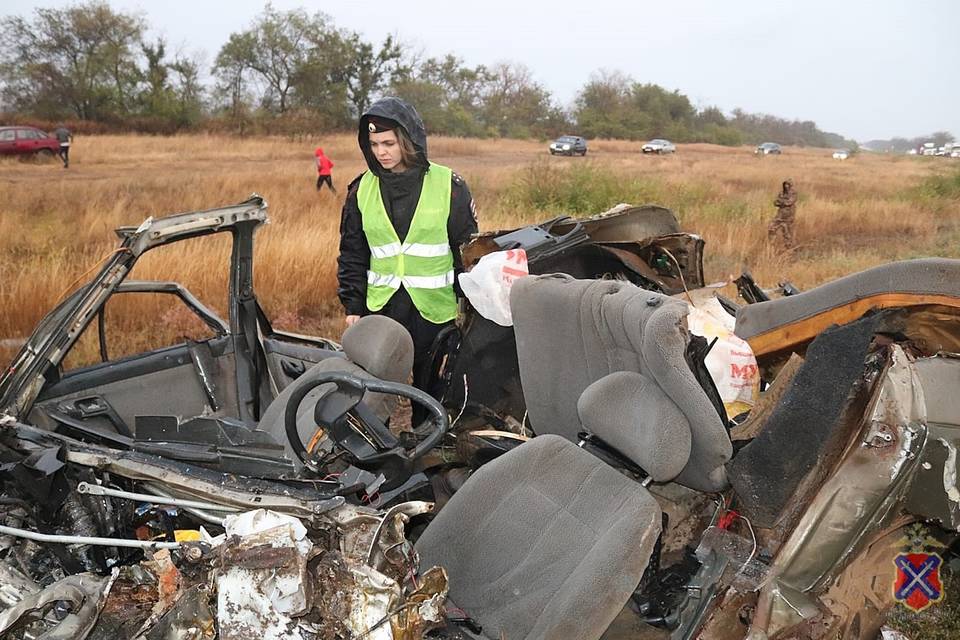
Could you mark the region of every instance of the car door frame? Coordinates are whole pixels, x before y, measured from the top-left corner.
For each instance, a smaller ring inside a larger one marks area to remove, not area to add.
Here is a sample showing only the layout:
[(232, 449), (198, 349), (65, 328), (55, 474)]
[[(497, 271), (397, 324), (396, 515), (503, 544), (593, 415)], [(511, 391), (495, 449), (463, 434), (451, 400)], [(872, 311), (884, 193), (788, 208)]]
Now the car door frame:
[(117, 229), (121, 244), (106, 260), (96, 277), (77, 289), (42, 320), (6, 371), (0, 377), (0, 411), (19, 419), (26, 416), (44, 387), (58, 380), (61, 363), (82, 333), (120, 286), (143, 254), (156, 247), (215, 233), (229, 232), (233, 238), (230, 266), (228, 337), (232, 343), (236, 364), (235, 381), (241, 421), (254, 424), (273, 396), (258, 320), (259, 309), (253, 286), (253, 247), (254, 231), (267, 221), (267, 204), (258, 194), (234, 206), (147, 219), (140, 226)]

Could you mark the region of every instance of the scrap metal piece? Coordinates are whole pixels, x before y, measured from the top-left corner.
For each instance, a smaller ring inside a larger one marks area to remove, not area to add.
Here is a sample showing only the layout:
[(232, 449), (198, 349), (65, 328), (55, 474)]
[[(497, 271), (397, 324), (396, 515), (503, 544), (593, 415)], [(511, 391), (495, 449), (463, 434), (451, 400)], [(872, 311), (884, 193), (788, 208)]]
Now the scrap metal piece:
[(744, 271), (739, 278), (734, 280), (740, 295), (749, 304), (754, 304), (771, 300), (770, 296), (758, 285), (749, 271)]
[[(399, 565), (403, 567), (403, 573), (400, 577), (406, 574), (409, 569), (409, 562), (408, 558), (412, 552), (412, 547), (406, 539), (404, 533), (404, 525), (415, 516), (434, 512), (434, 502), (412, 501), (396, 505), (388, 510), (384, 515), (374, 534), (366, 558), (366, 563), (381, 572), (387, 572), (387, 564)], [(405, 554), (401, 548), (400, 558), (396, 557), (395, 550), (399, 549), (406, 544), (408, 548)]]
[(307, 535), (307, 529), (295, 518), (261, 509), (225, 518), (227, 539), (221, 552), (221, 571), (217, 579), (217, 619), (221, 640), (291, 640), (303, 638), (294, 617), (306, 612), (310, 605), (305, 585), (307, 581), (307, 563), (314, 545)]
[(418, 640), (425, 637), (425, 633), (444, 624), (446, 619), (445, 605), (449, 589), (448, 576), (442, 567), (435, 566), (423, 573), (419, 581), (419, 587), (405, 598), (405, 605), (391, 619), (391, 626), (394, 640)]
[(94, 627), (107, 596), (120, 570), (115, 568), (111, 574), (103, 577), (90, 573), (84, 573), (72, 575), (50, 585), (40, 592), (32, 594), (13, 607), (0, 613), (0, 637), (5, 637), (7, 633), (24, 624), (43, 618), (48, 608), (56, 603), (66, 601), (73, 606), (61, 622), (41, 636), (42, 640), (84, 640)]
[(157, 589), (158, 599), (154, 605), (150, 615), (142, 625), (140, 630), (134, 637), (138, 636), (148, 629), (171, 609), (180, 596), (181, 575), (177, 568), (172, 561), (169, 551), (164, 550), (155, 554), (152, 561), (142, 563), (142, 567), (149, 570), (157, 579)]
[(40, 587), (29, 577), (25, 575), (19, 570), (6, 562), (0, 562), (0, 604), (4, 608), (8, 608), (20, 602), (26, 597), (40, 591)]
[(367, 640), (393, 640), (390, 622), (395, 612), (395, 606), (400, 598), (400, 588), (394, 580), (365, 565), (350, 565), (349, 570), (355, 582), (349, 598), (353, 604), (347, 622), (348, 629), (358, 637)]
[(212, 611), (209, 605), (210, 595), (204, 585), (196, 585), (183, 593), (172, 608), (153, 626), (142, 635), (145, 640), (210, 640), (216, 637), (216, 622)]

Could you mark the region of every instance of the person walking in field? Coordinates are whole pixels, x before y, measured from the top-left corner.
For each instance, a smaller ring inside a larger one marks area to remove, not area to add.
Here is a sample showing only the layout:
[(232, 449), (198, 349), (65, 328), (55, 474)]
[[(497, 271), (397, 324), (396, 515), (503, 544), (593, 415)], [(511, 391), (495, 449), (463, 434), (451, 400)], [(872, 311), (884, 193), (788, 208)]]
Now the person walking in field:
[(64, 168), (69, 168), (69, 152), (73, 136), (71, 132), (64, 126), (61, 125), (53, 132), (59, 143), (59, 156), (63, 163)]
[(334, 194), (337, 193), (332, 181), (332, 168), (334, 164), (324, 153), (322, 148), (318, 146), (315, 151), (315, 159), (318, 176), (316, 186), (318, 193), (325, 183)]
[(798, 197), (793, 180), (788, 178), (782, 184), (782, 189), (773, 203), (777, 208), (777, 213), (768, 228), (768, 238), (772, 241), (780, 241), (786, 249), (792, 249), (795, 245), (794, 226), (795, 222), (796, 208)]
[(344, 308), (348, 327), (367, 314), (383, 314), (397, 321), (410, 332), (414, 345), (414, 384), (423, 389), (429, 381), (430, 369), (429, 351), (436, 336), (457, 317), (456, 275), (463, 268), (459, 247), (478, 231), (473, 200), (465, 181), (451, 169), (428, 161), (426, 131), (416, 108), (397, 98), (387, 97), (375, 102), (359, 119), (358, 143), (369, 168), (350, 184), (342, 212), (338, 264), (338, 296)]

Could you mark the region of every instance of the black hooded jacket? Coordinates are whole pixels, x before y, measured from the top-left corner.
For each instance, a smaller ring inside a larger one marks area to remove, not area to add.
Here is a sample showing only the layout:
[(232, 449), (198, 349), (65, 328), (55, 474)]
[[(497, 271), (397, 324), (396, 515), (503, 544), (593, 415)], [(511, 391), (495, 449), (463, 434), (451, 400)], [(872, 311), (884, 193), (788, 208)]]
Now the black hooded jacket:
[[(428, 170), (426, 134), (422, 121), (414, 108), (398, 98), (387, 97), (375, 102), (360, 118), (358, 140), (369, 169), (380, 178), (380, 191), (386, 211), (401, 241), (406, 237), (420, 196), (424, 173)], [(343, 208), (340, 229), (340, 254), (338, 258), (338, 296), (348, 315), (367, 315), (366, 296), (367, 271), (370, 263), (370, 249), (363, 230), (357, 195), (361, 174), (349, 185), (347, 198)], [(395, 121), (406, 131), (417, 151), (417, 164), (402, 173), (392, 173), (383, 169), (370, 150), (368, 120), (371, 116)], [(454, 258), (454, 267), (457, 275), (463, 270), (459, 248), (477, 229), (473, 199), (464, 180), (454, 172), (452, 179), (451, 202), (447, 225), (447, 233)], [(408, 297), (402, 289), (399, 293), (405, 301)]]

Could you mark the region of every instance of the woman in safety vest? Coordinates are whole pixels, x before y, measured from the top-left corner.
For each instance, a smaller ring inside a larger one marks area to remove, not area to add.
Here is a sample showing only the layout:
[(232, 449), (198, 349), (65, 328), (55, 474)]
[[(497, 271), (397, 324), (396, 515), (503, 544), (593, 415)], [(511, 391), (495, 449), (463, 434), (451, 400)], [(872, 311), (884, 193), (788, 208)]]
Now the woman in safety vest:
[(455, 277), (463, 268), (459, 248), (477, 229), (474, 202), (464, 180), (450, 169), (427, 161), (426, 131), (414, 107), (397, 98), (389, 97), (377, 101), (360, 117), (358, 140), (369, 169), (350, 184), (341, 219), (338, 267), (338, 295), (346, 313), (346, 326), (352, 325), (361, 316), (373, 313), (385, 315), (401, 323), (410, 333), (415, 347), (414, 381), (419, 387), (428, 383), (430, 348), (439, 332), (456, 318), (458, 290)]

